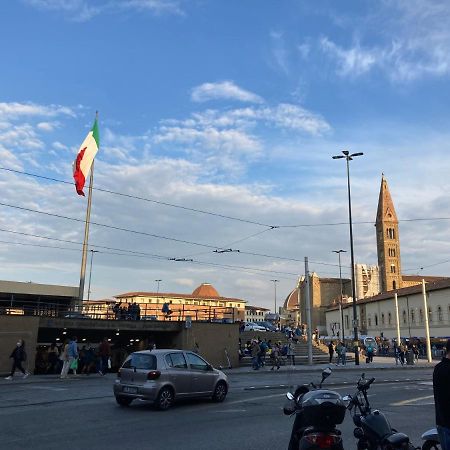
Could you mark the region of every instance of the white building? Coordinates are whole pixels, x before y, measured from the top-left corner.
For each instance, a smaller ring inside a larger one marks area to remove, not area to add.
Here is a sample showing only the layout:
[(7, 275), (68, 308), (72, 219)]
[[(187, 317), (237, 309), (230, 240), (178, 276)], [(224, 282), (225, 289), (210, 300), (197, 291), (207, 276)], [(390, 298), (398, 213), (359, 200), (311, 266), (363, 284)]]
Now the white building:
[(356, 298), (360, 299), (361, 298), (371, 297), (380, 293), (380, 279), (379, 268), (376, 264), (372, 266), (364, 264), (355, 264), (355, 271), (356, 293)]
[[(360, 334), (393, 338), (397, 336), (394, 293), (398, 293), (398, 301), (400, 332), (401, 337), (407, 338), (412, 337), (425, 337), (425, 327), (424, 302), (421, 285), (416, 285), (358, 300), (357, 305), (358, 328)], [(427, 283), (426, 288), (430, 333), (430, 337), (450, 337), (450, 279), (441, 280)], [(333, 336), (333, 330), (339, 329), (340, 320), (338, 307), (331, 307), (326, 312), (327, 333)], [(353, 319), (352, 303), (343, 305), (344, 325), (344, 336), (353, 336), (352, 318)]]
[(266, 308), (247, 305), (245, 307), (245, 321), (248, 322), (261, 322), (265, 320), (265, 314), (270, 311), (270, 310)]

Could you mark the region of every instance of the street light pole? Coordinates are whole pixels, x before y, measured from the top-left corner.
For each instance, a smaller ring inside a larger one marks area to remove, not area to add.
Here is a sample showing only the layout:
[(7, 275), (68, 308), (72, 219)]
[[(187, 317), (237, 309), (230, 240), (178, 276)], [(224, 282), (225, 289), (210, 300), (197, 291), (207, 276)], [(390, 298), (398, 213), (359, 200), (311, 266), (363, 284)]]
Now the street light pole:
[(351, 199), (350, 176), (349, 163), (354, 157), (363, 156), (362, 152), (350, 154), (350, 151), (344, 150), (341, 155), (332, 156), (333, 159), (346, 159), (347, 178), (348, 198), (349, 226), (350, 238), (351, 266), (352, 291), (353, 321), (354, 336), (355, 358), (355, 365), (359, 365), (359, 353), (358, 330), (357, 318), (356, 295), (354, 264), (354, 256), (353, 237), (352, 222)]
[(341, 249), (339, 250), (334, 250), (331, 252), (338, 254), (339, 266), (340, 291), (340, 300), (339, 304), (340, 310), (341, 329), (342, 337), (342, 341), (345, 342), (344, 320), (343, 307), (343, 285), (342, 280), (341, 259), (341, 253), (346, 253), (346, 251)]
[(157, 282), (157, 296), (159, 293), (160, 283), (162, 280), (160, 279), (158, 279), (153, 281)]
[(272, 281), (274, 284), (274, 306), (275, 310), (274, 311), (276, 315), (277, 313), (277, 290), (276, 286), (279, 281), (280, 280), (274, 279), (269, 281)]
[(89, 279), (88, 288), (88, 295), (87, 299), (89, 302), (90, 298), (91, 288), (91, 283), (92, 269), (93, 257), (94, 253), (98, 253), (99, 251), (94, 250), (90, 250), (91, 254), (90, 265)]

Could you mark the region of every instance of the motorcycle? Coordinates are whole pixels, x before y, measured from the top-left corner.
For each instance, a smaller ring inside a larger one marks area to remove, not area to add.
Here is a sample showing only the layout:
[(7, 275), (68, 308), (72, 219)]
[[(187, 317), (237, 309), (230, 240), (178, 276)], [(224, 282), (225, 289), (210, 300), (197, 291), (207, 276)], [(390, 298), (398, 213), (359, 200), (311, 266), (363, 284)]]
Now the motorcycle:
[(436, 427), (423, 433), (421, 437), (424, 442), (422, 445), (421, 450), (439, 450), (441, 449), (439, 437)]
[(322, 380), (317, 387), (312, 381), (309, 385), (299, 386), (293, 395), (290, 391), (286, 395), (290, 403), (283, 408), (286, 415), (295, 415), (295, 420), (293, 425), (288, 450), (313, 450), (320, 449), (343, 450), (343, 446), (341, 433), (335, 426), (341, 424), (345, 417), (346, 407), (340, 395), (336, 392), (322, 388), (322, 384), (327, 377), (331, 375), (331, 368), (327, 368), (322, 373)]
[(402, 449), (411, 450), (415, 449), (407, 435), (392, 428), (386, 416), (378, 410), (372, 410), (368, 399), (367, 392), (376, 378), (366, 379), (364, 372), (357, 383), (357, 392), (353, 395), (344, 396), (343, 400), (349, 402), (347, 408), (352, 416), (353, 422), (356, 427), (353, 434), (357, 440), (357, 450), (387, 450)]

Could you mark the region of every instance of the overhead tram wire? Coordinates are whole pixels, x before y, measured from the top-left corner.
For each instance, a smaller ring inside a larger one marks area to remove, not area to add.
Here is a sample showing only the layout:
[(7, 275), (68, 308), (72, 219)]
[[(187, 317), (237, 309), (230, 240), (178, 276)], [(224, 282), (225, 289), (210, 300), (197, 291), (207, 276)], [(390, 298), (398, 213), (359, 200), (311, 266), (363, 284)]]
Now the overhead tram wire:
[[(131, 229), (91, 221), (90, 224), (104, 228), (136, 234), (174, 242), (197, 246), (215, 250), (219, 247), (217, 246), (179, 239)], [(54, 217), (71, 221), (84, 223), (85, 220), (62, 215), (14, 205), (12, 205), (0, 202), (0, 206), (3, 206), (23, 211), (31, 212), (51, 217)], [(298, 262), (303, 262), (303, 260), (273, 255), (269, 255), (251, 252), (241, 251), (240, 249), (239, 254), (262, 257), (270, 259), (274, 259)], [(314, 262), (314, 264), (325, 265), (337, 267), (337, 265), (335, 264), (320, 262)]]
[[(129, 256), (144, 257), (152, 259), (181, 262), (190, 262), (197, 264), (206, 265), (225, 268), (231, 270), (243, 270), (277, 274), (298, 276), (295, 273), (263, 269), (245, 266), (221, 264), (217, 263), (212, 263), (203, 261), (187, 260), (142, 252), (119, 248), (90, 244), (90, 247), (102, 249), (99, 253), (114, 255)], [(0, 232), (4, 232), (24, 236), (71, 244), (76, 245), (81, 245), (81, 242), (66, 240), (33, 234), (9, 230), (0, 228)], [(27, 245), (37, 247), (52, 248), (64, 250), (81, 251), (81, 250), (75, 248), (51, 246), (47, 246), (40, 244), (22, 243), (7, 241), (0, 241), (1, 242), (7, 244)]]
[[(96, 187), (92, 188), (96, 191), (106, 193), (156, 204), (164, 206), (176, 208), (192, 212), (218, 217), (224, 219), (236, 221), (265, 227), (269, 229), (288, 228), (305, 228), (324, 227), (349, 225), (349, 222), (336, 222), (305, 224), (268, 224), (261, 222), (213, 212), (157, 200), (146, 197), (138, 196)], [(73, 182), (45, 176), (0, 166), (0, 170), (54, 182), (72, 186)], [(450, 217), (428, 217), (424, 218), (399, 219), (398, 222), (440, 221), (449, 221)], [(353, 225), (374, 225), (375, 221), (353, 221)]]

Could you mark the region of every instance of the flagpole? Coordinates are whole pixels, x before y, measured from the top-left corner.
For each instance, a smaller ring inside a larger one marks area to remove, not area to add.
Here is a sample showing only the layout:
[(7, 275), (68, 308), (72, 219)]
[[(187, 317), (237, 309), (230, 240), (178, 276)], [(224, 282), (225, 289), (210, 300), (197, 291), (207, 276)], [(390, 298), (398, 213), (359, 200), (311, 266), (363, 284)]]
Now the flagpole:
[(85, 229), (83, 245), (82, 250), (82, 258), (80, 276), (78, 307), (81, 310), (82, 303), (84, 298), (84, 293), (85, 277), (87, 260), (88, 246), (89, 232), (90, 218), (92, 199), (93, 182), (94, 164), (93, 160), (90, 171), (90, 182), (88, 190), (88, 198), (86, 215), (85, 224)]

